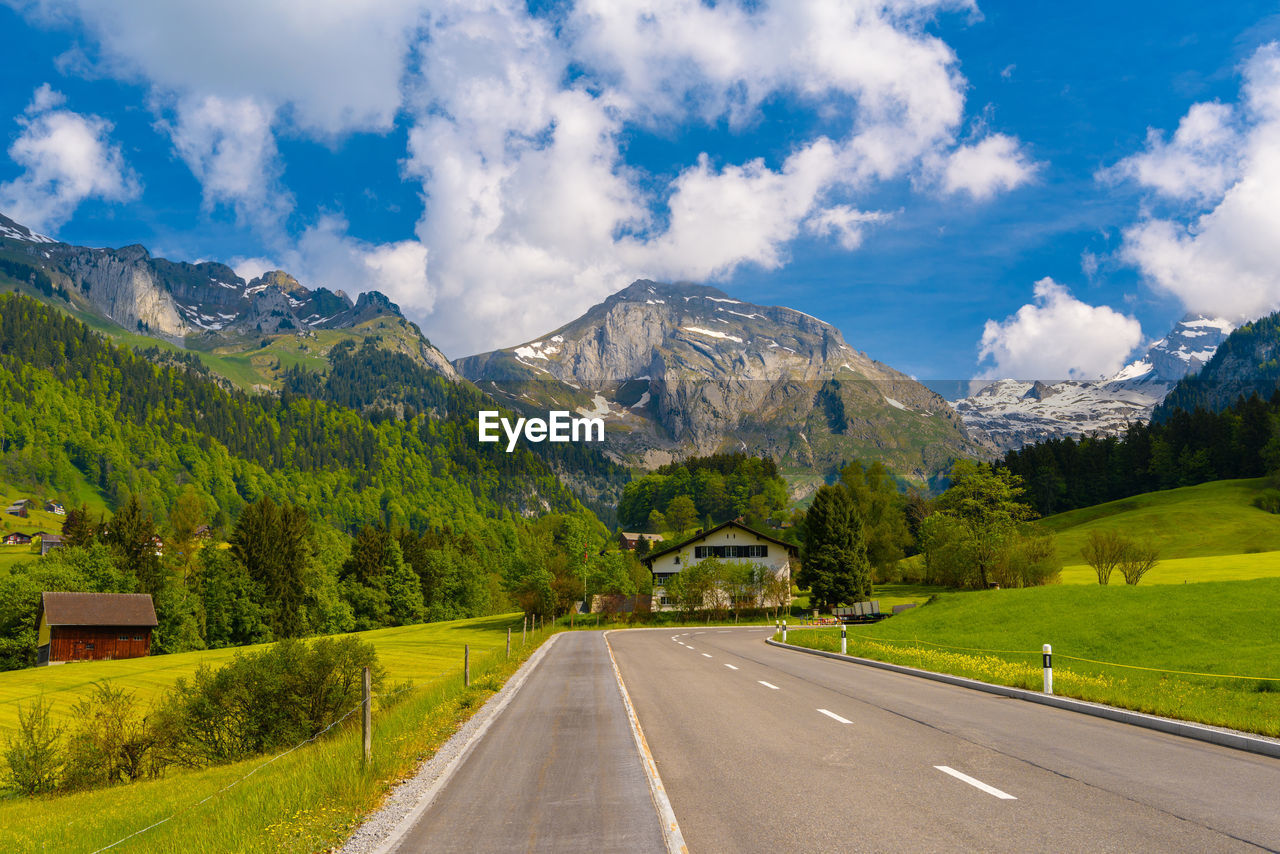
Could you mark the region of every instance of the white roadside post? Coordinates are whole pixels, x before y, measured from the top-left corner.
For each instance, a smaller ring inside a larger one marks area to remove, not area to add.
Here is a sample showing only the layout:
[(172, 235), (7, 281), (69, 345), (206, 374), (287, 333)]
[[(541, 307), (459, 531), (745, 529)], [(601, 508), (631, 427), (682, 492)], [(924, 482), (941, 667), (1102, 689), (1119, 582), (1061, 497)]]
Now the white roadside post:
[(782, 641), (784, 644), (787, 640), (787, 624), (784, 619), (782, 622)]
[(1043, 680), (1044, 684), (1043, 691), (1046, 694), (1053, 695), (1052, 654), (1051, 645), (1046, 643), (1042, 646), (1043, 662)]
[(841, 627), (841, 655), (847, 655), (847, 640), (846, 627), (842, 622)]

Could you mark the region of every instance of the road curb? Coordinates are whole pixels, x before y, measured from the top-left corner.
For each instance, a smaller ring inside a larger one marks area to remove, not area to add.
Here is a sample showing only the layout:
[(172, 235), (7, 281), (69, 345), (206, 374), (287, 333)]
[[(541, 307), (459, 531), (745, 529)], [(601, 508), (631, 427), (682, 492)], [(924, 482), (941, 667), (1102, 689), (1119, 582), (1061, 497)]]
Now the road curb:
[(603, 636), (631, 728), (634, 740), (642, 762), (655, 808), (662, 823), (665, 843), (669, 854), (687, 854), (688, 850), (671, 805), (636, 714), (615, 659), (608, 638), (609, 630), (605, 630)]
[(884, 662), (789, 644), (766, 637), (765, 643), (777, 647), (890, 671), (1002, 696), (1009, 697), (1128, 724), (1252, 753), (1280, 758), (1280, 741), (1219, 728), (1161, 717), (1105, 705), (1001, 685)]

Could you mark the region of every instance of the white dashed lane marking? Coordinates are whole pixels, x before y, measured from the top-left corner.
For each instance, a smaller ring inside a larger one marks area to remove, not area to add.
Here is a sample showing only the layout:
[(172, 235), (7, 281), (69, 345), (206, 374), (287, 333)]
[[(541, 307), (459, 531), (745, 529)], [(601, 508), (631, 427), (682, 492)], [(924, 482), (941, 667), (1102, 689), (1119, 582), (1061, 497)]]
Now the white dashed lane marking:
[(768, 682), (762, 680), (758, 680), (758, 683), (768, 688), (775, 690), (780, 690), (779, 687)]
[(943, 772), (997, 798), (1004, 800), (1016, 800), (1017, 798), (985, 783), (958, 771), (948, 766), (933, 766), (938, 770)]
[(817, 709), (818, 712), (842, 724), (851, 724), (851, 721), (826, 709)]

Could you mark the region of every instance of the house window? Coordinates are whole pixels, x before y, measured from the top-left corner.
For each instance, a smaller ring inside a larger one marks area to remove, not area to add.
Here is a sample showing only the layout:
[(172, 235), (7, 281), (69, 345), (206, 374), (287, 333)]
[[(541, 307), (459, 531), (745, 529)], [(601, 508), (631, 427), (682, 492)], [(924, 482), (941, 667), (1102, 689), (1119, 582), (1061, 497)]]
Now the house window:
[(767, 545), (728, 545), (726, 546), (695, 546), (695, 559), (713, 558), (755, 558), (768, 556)]

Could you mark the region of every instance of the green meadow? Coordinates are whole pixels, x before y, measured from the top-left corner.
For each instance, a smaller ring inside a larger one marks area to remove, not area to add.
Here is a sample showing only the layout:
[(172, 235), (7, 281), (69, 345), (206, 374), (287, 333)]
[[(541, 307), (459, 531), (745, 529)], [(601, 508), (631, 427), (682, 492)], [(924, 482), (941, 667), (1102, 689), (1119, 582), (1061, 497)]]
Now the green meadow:
[[(52, 702), (54, 719), (64, 722), (74, 703), (98, 682), (109, 681), (136, 694), (143, 703), (158, 699), (179, 677), (191, 675), (201, 664), (217, 667), (238, 654), (261, 649), (263, 645), (111, 661), (79, 662), (0, 673), (0, 736), (16, 727), (18, 705), (42, 697)], [(514, 628), (514, 643), (519, 644), (522, 616), (518, 614), (381, 629), (353, 635), (373, 644), (387, 673), (387, 685), (409, 680), (422, 685), (461, 670), (464, 645), (470, 645), (474, 657), (505, 647), (506, 628)]]
[[(92, 852), (159, 822), (163, 822), (118, 847), (131, 852), (235, 851), (240, 852), (308, 852), (328, 850), (342, 842), (391, 787), (436, 751), (552, 632), (531, 632), (522, 646), (519, 614), (359, 633), (359, 637), (374, 644), (387, 673), (387, 686), (412, 678), (415, 688), (375, 708), (373, 762), (362, 768), (360, 757), (360, 729), (355, 717), (331, 735), (267, 763), (269, 756), (197, 771), (172, 771), (162, 779), (67, 795), (0, 799), (0, 851)], [(38, 687), (63, 708), (94, 680), (107, 678), (151, 698), (202, 661), (215, 661), (234, 653), (226, 652), (178, 655), (122, 662), (71, 665), (1, 674), (4, 712), (10, 727), (17, 698)], [(462, 684), (463, 643), (472, 647), (472, 685)], [(512, 656), (505, 658), (506, 629), (513, 626)]]
[[(1036, 690), (1042, 689), (1041, 645), (1049, 642), (1055, 653), (1055, 693), (1142, 711), (1280, 737), (1280, 578), (1266, 579), (1141, 586), (1057, 585), (1028, 589), (943, 593), (926, 605), (869, 627), (849, 627), (850, 654)], [(815, 629), (789, 632), (789, 642), (838, 650), (839, 631)]]

